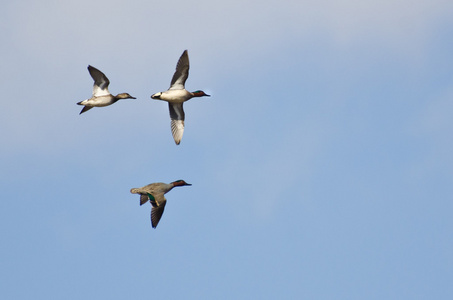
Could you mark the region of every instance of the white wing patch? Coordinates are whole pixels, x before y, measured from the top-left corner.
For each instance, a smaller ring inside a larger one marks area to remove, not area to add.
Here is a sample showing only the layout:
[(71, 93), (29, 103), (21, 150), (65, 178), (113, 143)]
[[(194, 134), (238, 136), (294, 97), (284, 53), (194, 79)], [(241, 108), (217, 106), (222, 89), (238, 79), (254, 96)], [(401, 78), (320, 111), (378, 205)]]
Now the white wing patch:
[(90, 74), (94, 81), (93, 90), (93, 95), (94, 97), (98, 97), (108, 95), (110, 95), (110, 92), (108, 90), (109, 83), (110, 83), (108, 78), (106, 77), (104, 73), (92, 66), (88, 66), (88, 70)]
[(94, 97), (98, 97), (102, 96), (111, 95), (106, 86), (104, 89), (102, 89), (98, 86), (95, 83), (93, 86), (93, 95)]

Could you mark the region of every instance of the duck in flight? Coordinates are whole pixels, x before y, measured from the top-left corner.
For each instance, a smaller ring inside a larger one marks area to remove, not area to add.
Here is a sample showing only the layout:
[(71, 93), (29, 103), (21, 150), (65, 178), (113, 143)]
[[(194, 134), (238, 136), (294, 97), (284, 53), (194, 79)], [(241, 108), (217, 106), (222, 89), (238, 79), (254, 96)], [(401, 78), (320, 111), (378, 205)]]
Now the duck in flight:
[(84, 107), (79, 114), (81, 114), (89, 110), (94, 107), (102, 107), (110, 105), (116, 102), (121, 99), (137, 99), (126, 93), (121, 93), (115, 96), (111, 94), (108, 90), (109, 83), (109, 79), (99, 70), (89, 64), (88, 69), (90, 74), (94, 81), (92, 97), (83, 101), (76, 103), (79, 105), (84, 105)]
[(149, 200), (152, 206), (151, 215), (151, 222), (152, 228), (156, 228), (163, 214), (166, 203), (166, 198), (163, 196), (176, 186), (192, 186), (183, 180), (178, 180), (168, 184), (160, 182), (156, 183), (152, 183), (140, 188), (133, 188), (129, 191), (134, 194), (140, 194), (140, 205), (144, 204)]
[(176, 68), (176, 70), (172, 78), (170, 87), (167, 91), (155, 93), (151, 97), (152, 99), (161, 100), (168, 102), (171, 121), (171, 126), (172, 134), (176, 144), (179, 145), (183, 136), (185, 115), (183, 108), (183, 103), (194, 97), (211, 96), (200, 90), (194, 92), (190, 92), (185, 89), (185, 83), (189, 74), (189, 59), (187, 50), (185, 50), (179, 59)]

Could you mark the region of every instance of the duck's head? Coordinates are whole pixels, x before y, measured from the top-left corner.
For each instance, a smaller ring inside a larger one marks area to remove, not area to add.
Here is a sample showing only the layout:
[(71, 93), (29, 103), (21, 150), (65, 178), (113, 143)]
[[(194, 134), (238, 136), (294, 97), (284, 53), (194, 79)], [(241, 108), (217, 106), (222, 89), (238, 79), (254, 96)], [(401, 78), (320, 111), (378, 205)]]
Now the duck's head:
[(178, 180), (173, 182), (172, 181), (173, 186), (191, 186), (192, 184), (187, 183), (183, 180)]
[(136, 98), (131, 96), (130, 94), (126, 93), (121, 93), (117, 95), (116, 98), (121, 99), (136, 99)]
[(194, 98), (195, 97), (199, 97), (206, 96), (210, 97), (210, 95), (206, 94), (204, 91), (198, 90), (194, 92), (192, 92)]

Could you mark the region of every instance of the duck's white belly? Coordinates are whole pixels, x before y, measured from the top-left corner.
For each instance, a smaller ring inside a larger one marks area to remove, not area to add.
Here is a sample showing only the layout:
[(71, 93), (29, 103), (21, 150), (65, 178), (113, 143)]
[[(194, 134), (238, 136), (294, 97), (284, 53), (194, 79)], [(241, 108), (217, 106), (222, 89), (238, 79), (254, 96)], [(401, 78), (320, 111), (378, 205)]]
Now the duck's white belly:
[(106, 96), (104, 96), (94, 97), (83, 101), (81, 104), (85, 105), (90, 106), (100, 107), (107, 106), (113, 103), (113, 97), (110, 95)]
[(183, 102), (188, 100), (192, 97), (191, 93), (184, 89), (180, 90), (168, 90), (164, 92), (160, 95), (160, 99), (169, 102)]

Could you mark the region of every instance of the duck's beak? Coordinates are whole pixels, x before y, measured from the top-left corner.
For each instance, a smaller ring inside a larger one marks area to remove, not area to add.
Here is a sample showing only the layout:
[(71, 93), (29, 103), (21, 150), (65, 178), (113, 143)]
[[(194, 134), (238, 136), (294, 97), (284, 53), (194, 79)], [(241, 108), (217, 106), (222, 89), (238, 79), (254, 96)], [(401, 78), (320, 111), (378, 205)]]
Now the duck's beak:
[(186, 183), (187, 186), (191, 186), (193, 184)]
[(130, 99), (136, 99), (136, 97), (132, 97), (131, 95)]

